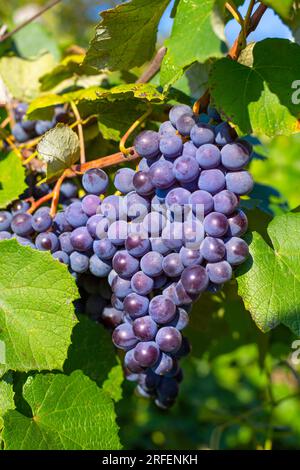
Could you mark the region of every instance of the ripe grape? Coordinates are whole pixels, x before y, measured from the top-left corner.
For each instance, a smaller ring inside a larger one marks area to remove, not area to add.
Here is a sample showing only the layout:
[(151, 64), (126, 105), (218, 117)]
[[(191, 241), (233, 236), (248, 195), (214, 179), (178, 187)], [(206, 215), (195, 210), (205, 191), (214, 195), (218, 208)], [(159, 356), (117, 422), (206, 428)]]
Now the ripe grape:
[(206, 216), (204, 220), (204, 229), (207, 234), (208, 235), (212, 237), (220, 237), (224, 236), (228, 229), (228, 221), (225, 215), (217, 212), (212, 212)]
[(84, 252), (89, 250), (92, 247), (93, 243), (93, 239), (90, 234), (87, 228), (85, 227), (77, 227), (71, 234), (70, 240), (73, 247), (76, 251)]
[(154, 321), (159, 324), (164, 324), (170, 322), (175, 316), (176, 310), (176, 306), (174, 302), (170, 299), (162, 295), (158, 295), (151, 300), (149, 306), (149, 314)]
[(107, 238), (106, 238), (99, 240), (95, 240), (93, 243), (93, 250), (96, 255), (101, 259), (104, 260), (108, 260), (112, 258), (115, 254), (117, 250), (117, 247)]
[(108, 186), (109, 181), (108, 177), (104, 171), (100, 169), (95, 168), (91, 169), (84, 173), (82, 180), (82, 184), (84, 189), (88, 193), (97, 195), (104, 194)]
[(149, 173), (151, 177), (152, 183), (155, 188), (164, 189), (169, 188), (175, 181), (175, 177), (173, 173), (173, 164), (168, 161), (158, 161), (151, 166)]
[(140, 295), (144, 296), (150, 293), (153, 289), (154, 282), (152, 278), (148, 276), (144, 273), (142, 271), (138, 271), (132, 276), (131, 283), (131, 287), (134, 292)]
[(161, 275), (163, 271), (162, 264), (164, 259), (162, 255), (158, 252), (154, 251), (150, 251), (144, 255), (141, 259), (140, 263), (141, 269), (143, 273), (152, 278)]
[(32, 217), (30, 214), (24, 213), (18, 213), (12, 217), (11, 224), (11, 228), (13, 232), (17, 235), (24, 236), (31, 234), (33, 232), (32, 223)]
[(214, 202), (214, 210), (223, 214), (228, 215), (232, 214), (234, 212), (238, 205), (239, 200), (238, 199), (236, 195), (232, 192), (227, 190), (223, 190), (215, 195), (213, 198)]
[(193, 126), (190, 133), (190, 136), (193, 143), (196, 147), (199, 147), (205, 144), (213, 143), (215, 139), (215, 135), (213, 129), (210, 125), (202, 123), (198, 123)]
[(122, 168), (117, 171), (115, 175), (114, 181), (114, 185), (121, 193), (126, 194), (134, 190), (134, 188), (133, 179), (135, 175), (135, 171), (129, 168)]
[(221, 161), (221, 153), (217, 146), (215, 145), (209, 144), (205, 144), (198, 148), (196, 154), (196, 158), (201, 168), (206, 169), (210, 169), (218, 167)]
[(177, 135), (172, 135), (168, 134), (161, 137), (159, 145), (160, 150), (164, 157), (173, 159), (180, 155), (182, 151), (183, 145), (182, 138)]
[(210, 237), (206, 237), (203, 241), (201, 245), (201, 255), (202, 253), (204, 259), (209, 262), (211, 263), (220, 261), (224, 258), (226, 250), (225, 249), (225, 245), (222, 239)]
[(157, 325), (152, 319), (149, 315), (138, 318), (136, 319), (135, 319), (132, 325), (135, 336), (141, 341), (151, 341), (155, 336), (157, 332)]
[(182, 286), (188, 294), (193, 295), (197, 295), (204, 291), (207, 287), (208, 283), (208, 276), (205, 270), (202, 266), (195, 266), (186, 267), (181, 276), (181, 280)]
[(214, 263), (208, 263), (206, 267), (207, 273), (209, 277), (210, 281), (216, 284), (222, 284), (229, 281), (231, 279), (232, 275), (232, 269), (230, 265), (227, 261), (220, 261), (222, 262)]
[(186, 183), (190, 182), (194, 180), (198, 177), (199, 173), (199, 166), (195, 158), (190, 156), (181, 156), (175, 160), (173, 168), (173, 172), (176, 179), (181, 183)]
[(155, 338), (157, 344), (161, 351), (168, 353), (174, 353), (179, 350), (182, 341), (182, 337), (180, 332), (176, 328), (172, 326), (169, 326), (160, 328)]
[(115, 271), (122, 277), (127, 279), (130, 278), (138, 271), (139, 267), (139, 261), (131, 255), (125, 250), (119, 250), (114, 256), (112, 262), (112, 266)]
[(249, 153), (245, 146), (239, 143), (231, 143), (233, 144), (228, 144), (223, 147), (221, 151), (221, 157), (222, 163), (225, 168), (229, 170), (240, 170), (244, 167), (249, 163), (250, 157)]
[(11, 225), (12, 215), (10, 212), (6, 211), (0, 211), (0, 231), (4, 231), (9, 230)]
[(218, 169), (211, 169), (209, 170), (203, 170), (200, 175), (198, 186), (199, 184), (199, 189), (202, 190), (206, 191), (214, 195), (215, 194), (222, 190), (225, 186), (225, 177), (223, 173)]
[(134, 142), (134, 146), (137, 153), (142, 157), (149, 159), (151, 159), (157, 156), (159, 152), (159, 134), (156, 132), (147, 130), (140, 133), (136, 138)]
[(112, 340), (115, 346), (120, 349), (126, 350), (126, 351), (131, 349), (138, 343), (138, 339), (135, 337), (132, 326), (128, 323), (123, 323), (115, 328), (112, 335)]
[(140, 342), (135, 346), (133, 354), (134, 358), (140, 366), (145, 367), (153, 367), (157, 361), (159, 357), (160, 353), (159, 348), (156, 343), (157, 342), (151, 341), (147, 341), (145, 342)]
[(82, 208), (85, 213), (90, 217), (96, 214), (97, 209), (99, 206), (101, 202), (101, 201), (98, 196), (97, 196), (93, 194), (89, 194), (82, 199)]
[(242, 264), (248, 258), (249, 254), (249, 248), (246, 242), (240, 238), (234, 237), (229, 240), (225, 243), (226, 249), (226, 259), (232, 266), (236, 266)]
[(169, 113), (169, 118), (172, 124), (176, 127), (176, 122), (180, 117), (184, 115), (188, 115), (193, 116), (193, 112), (191, 108), (187, 105), (183, 104), (181, 105), (177, 105), (171, 108), (170, 112)]
[(230, 172), (226, 174), (226, 186), (229, 191), (233, 192), (238, 195), (243, 195), (247, 194), (252, 191), (254, 184), (253, 179), (249, 172), (247, 171), (240, 171), (236, 172)]
[(233, 214), (228, 218), (228, 226), (229, 224), (227, 235), (232, 237), (236, 236), (238, 237), (242, 236), (247, 232), (248, 226), (248, 220), (246, 216), (243, 211), (239, 209)]

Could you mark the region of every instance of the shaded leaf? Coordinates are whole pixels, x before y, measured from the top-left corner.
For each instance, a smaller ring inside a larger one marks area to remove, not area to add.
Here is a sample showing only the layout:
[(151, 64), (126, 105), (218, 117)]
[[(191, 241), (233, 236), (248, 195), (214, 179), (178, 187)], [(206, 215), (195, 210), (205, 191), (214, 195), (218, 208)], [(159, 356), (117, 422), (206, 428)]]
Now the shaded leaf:
[(0, 208), (6, 208), (9, 204), (15, 200), (24, 192), (27, 187), (25, 180), (25, 168), (22, 163), (18, 155), (13, 151), (5, 155), (0, 153)]

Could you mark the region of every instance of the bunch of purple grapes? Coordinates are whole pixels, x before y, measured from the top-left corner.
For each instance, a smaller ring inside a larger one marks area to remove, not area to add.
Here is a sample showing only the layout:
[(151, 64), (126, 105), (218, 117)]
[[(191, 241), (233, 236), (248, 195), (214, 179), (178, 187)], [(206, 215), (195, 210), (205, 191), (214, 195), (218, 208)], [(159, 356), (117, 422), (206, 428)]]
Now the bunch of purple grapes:
[(68, 114), (62, 106), (55, 107), (53, 119), (51, 120), (26, 120), (25, 117), (28, 107), (28, 103), (18, 103), (14, 110), (14, 115), (16, 122), (12, 129), (12, 133), (18, 143), (23, 143), (29, 140), (42, 135), (49, 130), (54, 127), (59, 122), (67, 123), (69, 119)]
[(179, 105), (171, 109), (169, 119), (160, 126), (159, 132), (145, 131), (138, 135), (134, 147), (141, 157), (138, 172), (126, 167), (117, 171), (114, 182), (117, 193), (104, 197), (108, 184), (108, 178), (104, 171), (95, 168), (87, 171), (81, 180), (86, 194), (82, 199), (78, 199), (77, 188), (71, 182), (62, 185), (62, 209), (52, 220), (47, 207), (40, 208), (32, 215), (28, 214), (26, 203), (20, 201), (8, 211), (0, 211), (0, 239), (15, 237), (19, 242), (39, 250), (50, 251), (56, 259), (66, 264), (78, 283), (85, 305), (86, 313), (112, 330), (112, 340), (116, 347), (124, 351), (124, 367), (127, 378), (137, 382), (137, 391), (140, 395), (154, 398), (156, 404), (165, 409), (174, 404), (183, 375), (178, 361), (189, 352), (189, 343), (180, 332), (187, 326), (192, 305), (205, 290), (215, 292), (231, 279), (233, 269), (245, 261), (249, 254), (247, 244), (241, 237), (245, 234), (248, 224), (246, 216), (239, 207), (239, 197), (250, 192), (253, 186), (252, 177), (245, 168), (250, 160), (251, 148), (247, 142), (238, 139), (233, 129), (211, 109), (208, 115), (195, 116), (187, 105)]

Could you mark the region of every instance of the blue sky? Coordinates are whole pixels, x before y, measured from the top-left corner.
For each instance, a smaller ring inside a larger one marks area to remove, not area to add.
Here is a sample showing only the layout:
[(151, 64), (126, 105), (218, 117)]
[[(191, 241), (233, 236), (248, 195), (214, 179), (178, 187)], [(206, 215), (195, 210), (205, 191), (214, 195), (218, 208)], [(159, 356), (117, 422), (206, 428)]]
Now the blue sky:
[[(249, 41), (258, 41), (268, 37), (275, 37), (293, 39), (289, 29), (285, 26), (277, 15), (269, 8), (264, 15), (257, 30), (249, 36)], [(170, 33), (173, 21), (170, 17), (170, 13), (174, 2), (173, 0), (162, 17), (159, 27), (159, 36), (167, 37)], [(238, 34), (240, 27), (235, 20), (231, 20), (227, 25), (225, 31), (226, 36), (230, 45), (234, 42)], [(239, 8), (240, 12), (244, 15), (247, 9), (250, 0), (247, 0), (242, 7)]]

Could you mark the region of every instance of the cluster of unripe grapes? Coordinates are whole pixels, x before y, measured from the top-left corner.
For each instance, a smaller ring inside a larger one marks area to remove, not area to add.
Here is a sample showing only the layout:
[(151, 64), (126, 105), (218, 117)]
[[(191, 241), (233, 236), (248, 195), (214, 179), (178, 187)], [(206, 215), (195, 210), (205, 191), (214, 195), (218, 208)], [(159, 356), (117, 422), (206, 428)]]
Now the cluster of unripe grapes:
[(30, 120), (24, 119), (28, 108), (28, 103), (18, 103), (14, 109), (14, 117), (16, 122), (12, 129), (12, 133), (18, 143), (23, 143), (29, 140), (42, 135), (49, 130), (54, 127), (58, 123), (67, 123), (69, 119), (68, 113), (64, 110), (63, 106), (56, 106), (54, 110), (54, 114), (52, 120)]
[(123, 168), (117, 171), (114, 182), (117, 193), (104, 197), (109, 181), (105, 172), (96, 168), (87, 171), (81, 180), (86, 194), (81, 200), (71, 191), (72, 183), (66, 183), (62, 188), (68, 201), (63, 203), (63, 208), (52, 220), (47, 207), (39, 208), (33, 216), (27, 213), (26, 202), (17, 210), (0, 212), (0, 239), (14, 237), (21, 243), (36, 249), (50, 251), (56, 259), (66, 264), (77, 280), (81, 291), (88, 293), (86, 309), (89, 314), (112, 329), (112, 340), (116, 347), (124, 351), (124, 366), (127, 378), (137, 382), (137, 391), (140, 395), (153, 397), (158, 407), (167, 408), (173, 404), (178, 393), (178, 385), (182, 378), (178, 360), (189, 352), (189, 346), (181, 331), (187, 326), (192, 305), (206, 289), (214, 292), (231, 279), (233, 269), (245, 261), (249, 254), (246, 242), (241, 238), (246, 232), (248, 224), (246, 216), (239, 207), (239, 197), (250, 192), (253, 186), (252, 177), (245, 168), (250, 160), (251, 148), (247, 142), (238, 139), (233, 129), (213, 111), (208, 115), (195, 116), (187, 105), (172, 107), (168, 120), (161, 125), (159, 131), (144, 131), (136, 137), (134, 146), (141, 159), (138, 170)]

